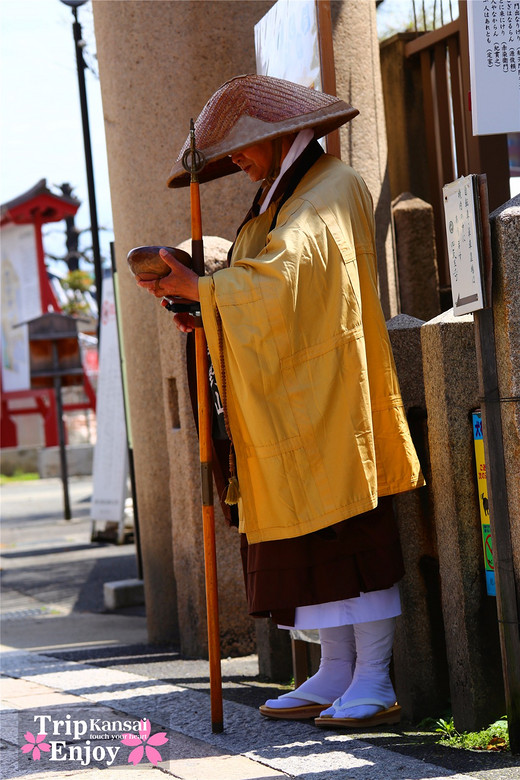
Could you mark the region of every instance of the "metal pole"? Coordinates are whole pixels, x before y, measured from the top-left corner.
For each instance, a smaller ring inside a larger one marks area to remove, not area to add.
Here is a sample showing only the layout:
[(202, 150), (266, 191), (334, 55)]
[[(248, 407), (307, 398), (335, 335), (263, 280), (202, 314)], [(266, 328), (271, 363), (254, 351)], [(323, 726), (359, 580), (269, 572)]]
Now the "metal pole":
[(64, 506), (64, 520), (71, 520), (71, 513), (68, 486), (68, 473), (65, 440), (65, 434), (63, 418), (63, 407), (61, 389), (61, 378), (58, 373), (59, 369), (59, 365), (58, 348), (56, 342), (52, 341), (54, 380), (53, 379), (57, 408), (58, 435), (59, 439), (60, 457), (61, 477), (63, 486)]
[(100, 320), (102, 294), (102, 283), (101, 260), (99, 242), (99, 235), (92, 156), (84, 69), (86, 68), (82, 50), (83, 45), (81, 27), (77, 15), (77, 8), (72, 8), (74, 19), (72, 27), (75, 46), (80, 103), (83, 133), (88, 193), (90, 214), (96, 293), (96, 298), (98, 309), (98, 324)]
[(510, 745), (513, 754), (520, 754), (520, 617), (513, 557), (507, 478), (503, 440), (501, 407), (503, 400), (500, 395), (496, 351), (492, 281), (493, 254), (489, 218), (489, 208), (486, 175), (479, 175), (478, 182), (484, 256), (485, 292), (489, 307), (474, 312), (476, 351), (479, 387), (481, 397), (484, 447), (485, 452), (489, 506), (496, 588), (496, 600), (506, 707)]
[(513, 560), (507, 485), (504, 456), (500, 402), (494, 333), (493, 308), (488, 308), (475, 312), (476, 347), (480, 390), (482, 397), (483, 433), (486, 461), (488, 468), (487, 479), (496, 584), (497, 608), (510, 747), (513, 754), (520, 753), (520, 628)]

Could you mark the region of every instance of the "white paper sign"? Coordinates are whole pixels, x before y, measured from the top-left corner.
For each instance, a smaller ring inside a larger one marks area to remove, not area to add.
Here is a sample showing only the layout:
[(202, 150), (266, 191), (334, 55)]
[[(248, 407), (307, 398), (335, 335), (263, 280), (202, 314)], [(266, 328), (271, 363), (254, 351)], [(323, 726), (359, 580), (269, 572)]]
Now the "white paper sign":
[(516, 132), (520, 130), (520, 0), (469, 0), (467, 4), (470, 66), (472, 125), (474, 135), (481, 135)]
[(2, 385), (4, 392), (30, 390), (30, 368), (28, 334), (28, 326), (14, 327), (20, 323), (42, 315), (35, 231), (34, 225), (19, 225), (11, 224), (1, 228), (1, 332), (2, 354)]
[(100, 340), (100, 354), (96, 410), (97, 428), (97, 438), (94, 450), (93, 467), (93, 493), (91, 503), (91, 516), (93, 520), (123, 522), (125, 501), (127, 493), (128, 456), (118, 336), (113, 283), (111, 275), (103, 277)]
[(484, 301), (480, 262), (480, 236), (477, 213), (478, 203), (475, 199), (474, 190), (475, 175), (469, 175), (444, 186), (443, 191), (447, 244), (452, 288), (453, 314), (458, 316), (484, 308)]
[(275, 4), (254, 27), (257, 73), (283, 79), (322, 91), (318, 29), (315, 0), (278, 0)]

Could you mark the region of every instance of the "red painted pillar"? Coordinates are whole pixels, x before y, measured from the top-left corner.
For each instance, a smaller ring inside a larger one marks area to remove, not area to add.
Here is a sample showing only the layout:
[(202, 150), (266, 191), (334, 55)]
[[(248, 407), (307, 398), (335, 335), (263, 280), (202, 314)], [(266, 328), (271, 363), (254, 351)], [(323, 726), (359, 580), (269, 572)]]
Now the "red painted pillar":
[(47, 403), (43, 403), (43, 399), (39, 398), (37, 400), (38, 407), (42, 415), (44, 424), (45, 444), (46, 447), (53, 447), (58, 446), (58, 437), (57, 428), (58, 424), (56, 399), (53, 390), (48, 390), (46, 394)]
[(42, 237), (42, 229), (43, 221), (39, 213), (34, 216), (34, 225), (36, 246), (38, 266), (39, 284), (42, 313), (45, 313), (51, 310), (59, 312), (60, 308), (50, 284), (47, 275), (47, 271), (45, 263), (45, 256)]
[(17, 428), (9, 413), (7, 400), (2, 399), (1, 406), (0, 435), (1, 447), (16, 447), (18, 443), (17, 436)]

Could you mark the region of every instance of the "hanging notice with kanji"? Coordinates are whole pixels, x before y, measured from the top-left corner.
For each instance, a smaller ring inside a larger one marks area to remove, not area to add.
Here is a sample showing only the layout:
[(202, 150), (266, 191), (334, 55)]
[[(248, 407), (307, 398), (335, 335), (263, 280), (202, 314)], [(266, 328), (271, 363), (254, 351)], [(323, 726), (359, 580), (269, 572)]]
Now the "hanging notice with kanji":
[(520, 0), (471, 0), (467, 4), (470, 70), (472, 126), (474, 135), (484, 135), (516, 132), (520, 131)]
[(491, 532), (491, 522), (489, 508), (483, 435), (481, 412), (472, 412), (473, 426), (473, 432), (479, 501), (486, 582), (487, 593), (491, 596), (496, 596), (496, 591), (493, 554)]
[(444, 186), (443, 192), (447, 245), (450, 270), (453, 305), (453, 315), (460, 316), (482, 309), (486, 306), (483, 282), (483, 256), (481, 216), (478, 175), (468, 175)]

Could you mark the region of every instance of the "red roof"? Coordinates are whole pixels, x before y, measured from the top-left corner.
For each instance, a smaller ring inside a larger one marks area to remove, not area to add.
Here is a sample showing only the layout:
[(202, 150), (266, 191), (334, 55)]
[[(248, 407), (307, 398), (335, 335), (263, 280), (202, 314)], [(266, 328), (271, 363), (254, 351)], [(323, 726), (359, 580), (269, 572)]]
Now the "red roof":
[(46, 223), (59, 221), (76, 213), (80, 205), (80, 201), (75, 198), (55, 194), (47, 187), (46, 179), (41, 179), (34, 187), (16, 198), (0, 206), (0, 227), (9, 223), (22, 224), (28, 224), (38, 222)]

